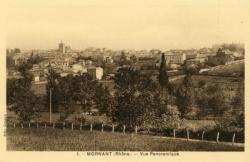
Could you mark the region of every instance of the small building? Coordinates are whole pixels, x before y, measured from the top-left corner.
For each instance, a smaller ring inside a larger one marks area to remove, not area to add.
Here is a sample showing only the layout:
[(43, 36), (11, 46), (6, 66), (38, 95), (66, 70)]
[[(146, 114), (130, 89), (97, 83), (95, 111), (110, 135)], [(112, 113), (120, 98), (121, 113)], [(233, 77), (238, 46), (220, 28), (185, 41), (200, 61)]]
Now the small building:
[(177, 69), (181, 66), (178, 64), (169, 64), (169, 68), (172, 69)]
[(226, 63), (234, 60), (234, 58), (233, 54), (229, 54), (225, 53), (225, 51), (220, 48), (219, 48), (215, 56), (209, 56), (208, 59), (208, 63), (215, 66), (218, 65), (222, 65), (226, 64)]
[(34, 64), (32, 68), (32, 69), (29, 70), (29, 71), (33, 76), (33, 81), (37, 82), (42, 80), (40, 79), (43, 77), (44, 77), (45, 74), (43, 69), (40, 68), (39, 64)]
[(205, 55), (197, 54), (199, 55), (197, 55), (193, 58), (192, 58), (185, 60), (185, 63), (188, 65), (193, 64), (197, 64), (206, 62), (208, 59), (209, 58)]
[(106, 57), (106, 63), (111, 64), (114, 62), (114, 61), (111, 56), (107, 56), (109, 57)]
[(95, 79), (101, 80), (103, 76), (103, 68), (99, 67), (90, 67), (88, 68), (87, 69), (87, 73), (89, 74)]
[(198, 56), (197, 55), (196, 53), (192, 54), (187, 54), (186, 57), (187, 61), (189, 59), (194, 59)]
[(184, 62), (186, 59), (186, 54), (184, 53), (171, 53), (169, 54), (165, 54), (166, 62), (168, 64), (184, 64)]

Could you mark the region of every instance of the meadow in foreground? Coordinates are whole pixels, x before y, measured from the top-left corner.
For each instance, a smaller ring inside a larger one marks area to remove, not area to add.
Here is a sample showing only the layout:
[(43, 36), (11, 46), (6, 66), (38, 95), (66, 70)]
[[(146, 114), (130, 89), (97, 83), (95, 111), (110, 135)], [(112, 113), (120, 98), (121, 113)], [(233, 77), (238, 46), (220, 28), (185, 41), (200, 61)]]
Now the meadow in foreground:
[(19, 128), (14, 129), (9, 127), (6, 131), (7, 145), (7, 150), (10, 151), (244, 151), (244, 147), (231, 146), (206, 142), (186, 141), (175, 139), (155, 138), (157, 137), (146, 135), (142, 135), (128, 134), (105, 132), (94, 131), (92, 132), (88, 131), (70, 130), (57, 130), (49, 128), (47, 129), (43, 129), (27, 128), (23, 129)]

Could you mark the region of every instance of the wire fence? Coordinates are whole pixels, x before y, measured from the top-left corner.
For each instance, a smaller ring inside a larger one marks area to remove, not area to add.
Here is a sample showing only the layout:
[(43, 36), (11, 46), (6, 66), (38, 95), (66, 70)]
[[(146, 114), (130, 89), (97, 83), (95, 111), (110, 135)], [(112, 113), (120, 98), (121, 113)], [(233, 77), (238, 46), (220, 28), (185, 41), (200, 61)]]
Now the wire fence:
[(12, 122), (14, 123), (7, 123), (6, 127), (9, 128), (20, 128), (22, 129), (27, 128), (48, 129), (46, 128), (59, 129), (64, 129), (86, 131), (92, 131), (97, 130), (103, 132), (119, 132), (124, 134), (128, 133), (143, 134), (148, 134), (158, 136), (163, 136), (175, 138), (186, 138), (187, 140), (194, 139), (204, 141), (216, 141), (217, 143), (222, 142), (231, 142), (233, 146), (236, 143), (244, 143), (245, 141), (245, 135), (244, 130), (237, 132), (233, 132), (213, 130), (206, 130), (194, 131), (187, 129), (172, 129), (146, 128), (135, 126), (136, 127), (131, 127), (123, 125), (108, 124), (94, 123), (87, 124), (83, 123), (63, 122), (55, 122), (51, 123), (47, 122), (30, 122), (18, 123)]

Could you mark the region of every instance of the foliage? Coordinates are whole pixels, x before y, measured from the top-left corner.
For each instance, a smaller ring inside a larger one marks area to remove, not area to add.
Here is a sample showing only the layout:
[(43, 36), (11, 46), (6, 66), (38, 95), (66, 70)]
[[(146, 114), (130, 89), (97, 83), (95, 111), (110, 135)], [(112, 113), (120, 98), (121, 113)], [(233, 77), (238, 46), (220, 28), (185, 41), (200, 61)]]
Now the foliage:
[[(148, 128), (150, 128), (156, 125), (162, 125), (162, 121), (160, 119), (162, 118), (162, 114), (167, 113), (164, 115), (171, 115), (168, 117), (173, 118), (172, 109), (166, 106), (168, 102), (168, 95), (162, 95), (161, 91), (161, 87), (155, 82), (148, 77), (150, 76), (143, 75), (138, 71), (131, 68), (122, 68), (116, 75), (114, 79), (117, 85), (117, 104), (116, 119), (119, 123), (128, 125), (132, 127), (135, 126), (142, 126)], [(170, 124), (174, 123), (176, 121), (172, 120)]]
[[(30, 61), (26, 61), (28, 62), (21, 64), (18, 68), (18, 69), (22, 76), (22, 78), (18, 79), (13, 79), (7, 80), (7, 105), (11, 105), (11, 110), (15, 111), (18, 114), (19, 120), (24, 121), (29, 121), (33, 118), (34, 118), (40, 106), (40, 102), (39, 98), (35, 96), (35, 95), (31, 90), (31, 86), (32, 76), (29, 72), (29, 69), (33, 68), (32, 67), (34, 62)], [(31, 58), (27, 59), (31, 61)]]
[(185, 77), (183, 82), (181, 86), (178, 88), (176, 96), (177, 100), (177, 105), (179, 110), (181, 114), (181, 117), (192, 118), (196, 116), (198, 110), (197, 110), (195, 101), (195, 97), (194, 86), (192, 81), (191, 74), (187, 74)]
[(38, 98), (34, 95), (30, 88), (31, 84), (31, 83), (27, 81), (27, 78), (22, 78), (20, 79), (15, 79), (7, 80), (7, 105), (9, 105), (11, 109), (12, 110), (16, 112), (18, 114), (19, 120), (23, 121), (27, 121), (31, 120), (34, 116), (36, 111), (39, 106)]
[(207, 115), (210, 111), (215, 116), (222, 116), (224, 112), (228, 110), (230, 107), (230, 103), (227, 102), (225, 94), (221, 87), (217, 84), (211, 84), (213, 85), (205, 86), (197, 90), (196, 99), (197, 104), (200, 108), (201, 115)]
[(10, 68), (15, 66), (15, 62), (12, 56), (8, 56), (7, 54), (6, 58), (6, 62), (7, 68)]
[(198, 66), (193, 64), (189, 65), (185, 65), (184, 70), (186, 74), (193, 75), (198, 73), (199, 71), (198, 70)]
[[(59, 110), (59, 90), (58, 81), (60, 77), (60, 76), (56, 71), (51, 68), (48, 69), (47, 80), (46, 90), (47, 96), (47, 106), (49, 109), (50, 102), (51, 102), (52, 112), (58, 112)], [(50, 100), (50, 94), (51, 96), (51, 101)]]
[(127, 57), (123, 51), (120, 56), (119, 65), (121, 66), (126, 65), (130, 65), (131, 64), (130, 60), (127, 59)]
[(131, 58), (129, 59), (133, 62), (131, 63), (136, 63), (137, 59), (138, 58), (134, 55), (133, 55), (129, 57)]
[(140, 78), (141, 76), (139, 72), (140, 71), (134, 70), (131, 68), (121, 68), (116, 75), (115, 74), (114, 80), (116, 84), (117, 94), (116, 93), (117, 101), (117, 110), (115, 116), (115, 118), (119, 123), (124, 124), (131, 126), (135, 125), (140, 124), (140, 120), (139, 120), (143, 114), (143, 110), (140, 104), (137, 108), (136, 104), (141, 101), (140, 92), (138, 88), (141, 84), (140, 83)]
[(239, 86), (235, 96), (233, 99), (232, 104), (233, 108), (232, 115), (235, 116), (236, 124), (237, 122), (237, 127), (244, 128), (245, 128), (245, 102), (244, 85), (244, 80), (242, 80), (239, 82)]
[(117, 74), (115, 75), (114, 80), (116, 84), (116, 89), (122, 93), (128, 91), (135, 91), (136, 87), (137, 87), (139, 82), (140, 74), (138, 70), (135, 70), (130, 67), (128, 68), (121, 68), (119, 69)]
[(33, 51), (31, 55), (28, 59), (27, 61), (27, 65), (28, 64), (32, 65), (37, 64), (43, 61), (43, 58), (41, 56), (33, 54)]
[(65, 120), (69, 115), (70, 114), (74, 112), (73, 105), (74, 104), (73, 99), (73, 91), (72, 87), (74, 84), (73, 80), (73, 76), (72, 75), (68, 75), (67, 77), (60, 78), (58, 81), (58, 96), (60, 108), (59, 110), (61, 114), (61, 120)]
[(160, 127), (167, 128), (178, 128), (178, 127), (180, 123), (180, 112), (179, 112), (177, 107), (175, 106), (168, 105), (167, 104), (165, 113), (160, 116), (162, 117), (161, 120), (162, 126)]
[(97, 89), (98, 83), (96, 80), (93, 80), (92, 76), (88, 74), (84, 73), (85, 74), (75, 76), (71, 84), (73, 92), (73, 100), (80, 103), (82, 105), (82, 109), (86, 112), (89, 112), (90, 114), (91, 109), (91, 105), (92, 107), (94, 101), (95, 95)]
[(165, 56), (163, 52), (161, 58), (161, 63), (159, 71), (159, 75), (158, 79), (160, 84), (162, 88), (167, 88), (169, 83), (167, 72), (166, 63)]
[(111, 96), (110, 91), (109, 93), (108, 87), (103, 87), (103, 85), (101, 84), (99, 84), (96, 89), (95, 95), (94, 99), (96, 103), (100, 114), (105, 114), (110, 117), (112, 117), (114, 115), (115, 111), (115, 100), (113, 96)]

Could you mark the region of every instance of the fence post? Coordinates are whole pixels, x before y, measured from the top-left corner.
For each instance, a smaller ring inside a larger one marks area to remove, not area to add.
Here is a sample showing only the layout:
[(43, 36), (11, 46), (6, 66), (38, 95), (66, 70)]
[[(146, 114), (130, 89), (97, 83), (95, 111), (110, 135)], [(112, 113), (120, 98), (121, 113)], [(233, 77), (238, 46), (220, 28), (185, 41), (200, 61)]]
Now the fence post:
[(92, 133), (93, 128), (92, 123), (90, 125), (90, 130)]
[(101, 127), (102, 125), (101, 132), (105, 131), (103, 129), (103, 124), (102, 123)]
[(187, 129), (187, 140), (189, 140), (189, 129)]
[(113, 134), (115, 130), (114, 129), (114, 124), (112, 124), (112, 132)]
[(80, 124), (80, 130), (82, 130), (82, 121)]
[(137, 134), (138, 129), (136, 125), (135, 127), (135, 133), (137, 136)]
[(176, 136), (175, 127), (173, 130), (173, 135), (175, 139)]
[(125, 131), (126, 127), (127, 126), (123, 125), (123, 134), (125, 134)]
[(204, 139), (204, 134), (205, 132), (203, 130), (202, 135), (202, 142)]
[(219, 132), (217, 132), (216, 141), (218, 144), (219, 142)]
[(71, 128), (72, 131), (74, 129), (74, 125), (72, 121)]
[(15, 129), (16, 126), (15, 121), (13, 126)]
[(39, 126), (37, 122), (36, 125), (37, 129)]
[(23, 123), (21, 123), (21, 127), (23, 130)]
[(65, 122), (63, 122), (63, 130), (65, 126)]
[(235, 131), (232, 138), (232, 145), (234, 145), (235, 137)]
[(55, 123), (53, 121), (53, 130), (55, 127)]
[(29, 124), (29, 129), (30, 127), (30, 122)]
[(46, 124), (45, 122), (44, 128), (46, 129)]

